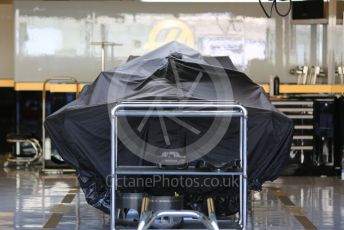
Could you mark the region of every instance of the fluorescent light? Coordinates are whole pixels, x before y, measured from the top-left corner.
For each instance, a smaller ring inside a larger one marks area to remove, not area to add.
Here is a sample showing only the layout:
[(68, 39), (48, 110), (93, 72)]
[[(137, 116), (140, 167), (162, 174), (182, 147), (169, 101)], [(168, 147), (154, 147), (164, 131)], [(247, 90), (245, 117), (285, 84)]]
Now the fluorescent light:
[[(245, 2), (254, 2), (258, 3), (258, 0), (140, 0), (143, 2), (148, 2), (165, 3), (226, 3)], [(271, 0), (263, 0), (263, 2), (271, 2)]]
[[(260, 1), (258, 0), (141, 0), (141, 2), (161, 3), (257, 3)], [(290, 3), (289, 0), (277, 0), (278, 3)], [(272, 2), (273, 0), (261, 0), (261, 2), (273, 3)], [(292, 0), (295, 1), (306, 1), (304, 0)], [(323, 0), (326, 1), (330, 1), (328, 0)]]

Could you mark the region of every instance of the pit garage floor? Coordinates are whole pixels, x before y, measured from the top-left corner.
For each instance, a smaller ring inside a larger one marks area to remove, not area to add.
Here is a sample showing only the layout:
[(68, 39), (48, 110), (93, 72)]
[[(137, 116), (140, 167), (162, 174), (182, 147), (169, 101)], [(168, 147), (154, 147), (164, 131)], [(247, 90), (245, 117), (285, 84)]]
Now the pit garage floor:
[[(88, 205), (85, 200), (84, 194), (79, 190), (76, 178), (72, 175), (54, 176), (43, 176), (36, 170), (9, 168), (0, 168), (0, 229), (39, 229), (43, 228), (58, 229), (109, 229), (109, 216)], [(344, 223), (344, 182), (337, 178), (293, 177), (283, 177), (272, 183), (265, 184), (262, 192), (254, 192), (251, 196), (249, 219), (249, 229), (321, 229), (343, 229)]]

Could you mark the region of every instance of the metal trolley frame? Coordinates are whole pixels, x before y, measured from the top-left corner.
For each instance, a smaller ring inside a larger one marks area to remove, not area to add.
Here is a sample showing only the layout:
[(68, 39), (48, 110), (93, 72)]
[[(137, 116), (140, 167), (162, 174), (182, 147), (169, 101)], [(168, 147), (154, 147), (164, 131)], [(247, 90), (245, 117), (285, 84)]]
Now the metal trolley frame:
[(41, 158), (42, 154), (42, 149), (40, 144), (38, 140), (32, 137), (18, 134), (20, 135), (8, 136), (7, 135), (6, 141), (9, 143), (13, 143), (17, 145), (19, 145), (19, 150), (20, 148), (20, 143), (25, 143), (30, 144), (33, 149), (35, 153), (33, 157), (20, 157), (16, 156), (15, 158), (8, 158), (6, 162), (4, 164), (5, 167), (11, 164), (20, 165), (20, 164), (24, 164), (27, 166), (29, 166), (37, 161)]
[(53, 82), (63, 83), (74, 84), (76, 85), (76, 89), (75, 91), (76, 97), (78, 96), (79, 92), (79, 83), (77, 79), (73, 77), (65, 76), (59, 76), (55, 77), (52, 77), (45, 80), (43, 84), (42, 97), (42, 151), (43, 155), (42, 160), (42, 172), (45, 173), (49, 173), (58, 174), (66, 172), (75, 172), (75, 170), (73, 169), (61, 168), (55, 169), (57, 168), (48, 168), (46, 165), (45, 159), (46, 139), (46, 135), (44, 123), (46, 119), (46, 101), (47, 87), (48, 83)]
[[(111, 204), (111, 229), (114, 230), (116, 226), (116, 189), (117, 175), (168, 175), (191, 176), (239, 176), (240, 184), (239, 189), (240, 207), (238, 227), (242, 229), (246, 229), (247, 221), (247, 110), (243, 106), (232, 101), (199, 101), (201, 102), (189, 101), (127, 101), (116, 104), (111, 111)], [(226, 117), (236, 117), (240, 119), (240, 147), (239, 151), (240, 159), (240, 167), (229, 171), (203, 171), (195, 169), (179, 170), (162, 170), (156, 167), (146, 166), (139, 167), (137, 166), (118, 166), (117, 162), (118, 156), (118, 131), (117, 127), (118, 121), (118, 117), (144, 117), (148, 111), (151, 117), (163, 116), (166, 117), (215, 117), (219, 116)], [(219, 229), (218, 222), (215, 215), (209, 211), (209, 217), (199, 212), (188, 210), (162, 210), (153, 214), (148, 212), (142, 213), (138, 225), (138, 229), (148, 229), (154, 220), (163, 216), (176, 217), (183, 217), (200, 221), (206, 228), (215, 230)], [(180, 108), (188, 108), (184, 111)]]

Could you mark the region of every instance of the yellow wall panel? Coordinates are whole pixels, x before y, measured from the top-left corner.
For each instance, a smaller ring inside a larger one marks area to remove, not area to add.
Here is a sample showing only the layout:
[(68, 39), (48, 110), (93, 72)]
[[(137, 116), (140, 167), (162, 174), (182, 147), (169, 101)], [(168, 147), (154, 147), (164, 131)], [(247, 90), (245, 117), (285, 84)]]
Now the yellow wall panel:
[(15, 82), (13, 81), (15, 80), (0, 80), (0, 87), (14, 87)]

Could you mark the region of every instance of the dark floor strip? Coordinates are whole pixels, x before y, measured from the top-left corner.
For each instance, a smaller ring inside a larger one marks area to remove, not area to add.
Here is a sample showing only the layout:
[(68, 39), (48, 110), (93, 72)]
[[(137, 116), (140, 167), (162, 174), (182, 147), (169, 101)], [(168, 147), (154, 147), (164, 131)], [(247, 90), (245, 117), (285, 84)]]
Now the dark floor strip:
[(50, 217), (48, 221), (43, 227), (44, 228), (56, 228), (56, 227), (62, 218), (64, 214), (62, 213), (53, 213)]
[(76, 194), (72, 194), (68, 193), (63, 199), (61, 202), (62, 203), (71, 203), (73, 200)]
[(61, 203), (62, 204), (58, 204), (53, 207), (51, 211), (54, 213), (65, 213), (69, 211), (70, 209), (70, 207), (65, 204)]
[(279, 196), (280, 201), (286, 206), (295, 206), (295, 204), (288, 198), (290, 197), (284, 196)]
[(273, 194), (277, 196), (286, 208), (298, 221), (306, 230), (316, 230), (317, 228), (305, 215), (302, 208), (298, 207), (291, 201), (286, 192), (279, 189), (272, 189), (270, 188)]
[(75, 197), (77, 192), (79, 192), (79, 189), (77, 188), (73, 188), (69, 190), (69, 191), (65, 196), (61, 202), (61, 203), (57, 205), (53, 208), (54, 212), (51, 216), (47, 222), (43, 227), (44, 228), (56, 228), (63, 216), (65, 211), (69, 210), (68, 209), (64, 204), (68, 204), (72, 202)]
[(310, 230), (315, 230), (318, 228), (305, 216), (299, 216), (295, 215), (295, 218), (302, 224), (305, 229)]

